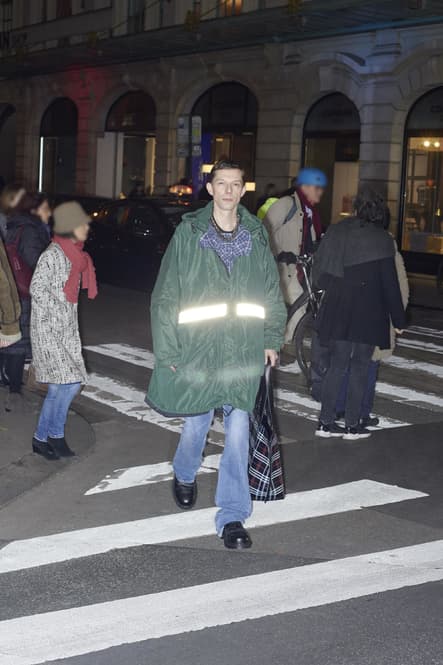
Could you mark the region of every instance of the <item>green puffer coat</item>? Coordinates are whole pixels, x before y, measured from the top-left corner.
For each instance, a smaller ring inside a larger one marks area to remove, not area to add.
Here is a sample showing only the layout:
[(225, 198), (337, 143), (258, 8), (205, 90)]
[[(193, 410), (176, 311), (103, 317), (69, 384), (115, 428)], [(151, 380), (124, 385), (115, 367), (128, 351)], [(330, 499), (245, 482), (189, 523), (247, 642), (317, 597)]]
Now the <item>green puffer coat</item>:
[[(146, 402), (165, 415), (196, 415), (227, 404), (246, 411), (253, 410), (260, 379), (264, 366), (264, 349), (273, 349), (277, 351), (281, 348), (286, 320), (286, 311), (280, 291), (278, 270), (270, 249), (267, 234), (261, 223), (243, 207), (239, 207), (241, 224), (251, 232), (252, 248), (250, 255), (237, 258), (230, 275), (221, 260), (214, 251), (200, 246), (200, 240), (208, 228), (212, 211), (212, 202), (203, 209), (185, 215), (165, 254), (151, 301), (151, 319), (156, 362)], [(208, 320), (191, 320), (206, 308), (216, 305), (219, 314), (224, 307), (227, 313)], [(236, 308), (238, 304), (246, 304), (240, 315)]]

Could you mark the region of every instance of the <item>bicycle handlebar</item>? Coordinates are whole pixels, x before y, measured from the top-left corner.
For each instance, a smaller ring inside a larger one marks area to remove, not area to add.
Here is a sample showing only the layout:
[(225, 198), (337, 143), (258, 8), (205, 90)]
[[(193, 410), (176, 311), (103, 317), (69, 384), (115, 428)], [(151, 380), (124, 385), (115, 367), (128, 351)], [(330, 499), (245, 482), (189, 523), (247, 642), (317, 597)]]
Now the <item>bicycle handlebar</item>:
[(302, 266), (309, 266), (312, 262), (312, 255), (297, 255), (292, 252), (281, 252), (277, 257), (277, 261), (280, 262), (285, 263), (289, 265), (294, 264)]

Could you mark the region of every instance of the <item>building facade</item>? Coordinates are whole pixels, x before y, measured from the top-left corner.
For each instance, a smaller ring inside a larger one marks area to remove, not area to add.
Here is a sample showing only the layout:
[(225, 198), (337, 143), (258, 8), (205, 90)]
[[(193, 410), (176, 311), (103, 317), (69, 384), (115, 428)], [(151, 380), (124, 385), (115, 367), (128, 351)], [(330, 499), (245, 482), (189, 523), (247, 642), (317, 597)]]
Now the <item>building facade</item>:
[(323, 205), (322, 215), (326, 223), (350, 212), (359, 180), (381, 185), (389, 202), (394, 223), (398, 221), (401, 249), (419, 255), (443, 253), (443, 3), (436, 0), (402, 0), (375, 2), (307, 0), (118, 0), (14, 0), (0, 3), (1, 52), (0, 67), (0, 174), (7, 180), (16, 179), (51, 192), (117, 196), (140, 184), (149, 191), (163, 194), (172, 183), (191, 178), (196, 189), (202, 186), (207, 166), (220, 156), (230, 156), (244, 163), (248, 180), (259, 195), (269, 182), (284, 190), (301, 165), (316, 165), (327, 172), (331, 184)]

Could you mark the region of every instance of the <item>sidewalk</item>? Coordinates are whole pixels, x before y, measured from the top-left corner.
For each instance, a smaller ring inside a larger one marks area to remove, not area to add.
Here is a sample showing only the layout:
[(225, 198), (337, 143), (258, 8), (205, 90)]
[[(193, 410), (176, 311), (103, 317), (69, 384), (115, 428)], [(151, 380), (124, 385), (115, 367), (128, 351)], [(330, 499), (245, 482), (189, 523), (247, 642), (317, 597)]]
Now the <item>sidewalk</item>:
[[(25, 390), (26, 408), (19, 413), (9, 413), (4, 410), (4, 401), (7, 393), (5, 388), (0, 388), (0, 507), (27, 491), (70, 463), (74, 463), (77, 458), (67, 459), (51, 462), (33, 453), (31, 449), (32, 438), (43, 398), (39, 395)], [(79, 457), (84, 455), (95, 442), (94, 432), (88, 422), (74, 410), (70, 410), (67, 425), (66, 438)]]

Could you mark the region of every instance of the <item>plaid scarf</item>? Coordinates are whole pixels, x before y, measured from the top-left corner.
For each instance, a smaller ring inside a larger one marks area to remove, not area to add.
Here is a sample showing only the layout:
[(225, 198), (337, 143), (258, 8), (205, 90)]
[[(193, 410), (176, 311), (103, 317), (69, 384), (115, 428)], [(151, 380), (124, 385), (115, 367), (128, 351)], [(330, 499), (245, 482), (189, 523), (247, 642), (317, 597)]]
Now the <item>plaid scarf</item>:
[(240, 224), (234, 237), (229, 233), (219, 235), (211, 222), (207, 232), (200, 238), (200, 246), (203, 248), (212, 249), (219, 257), (224, 264), (229, 274), (231, 273), (235, 260), (242, 255), (248, 256), (252, 250), (252, 240), (250, 232)]

